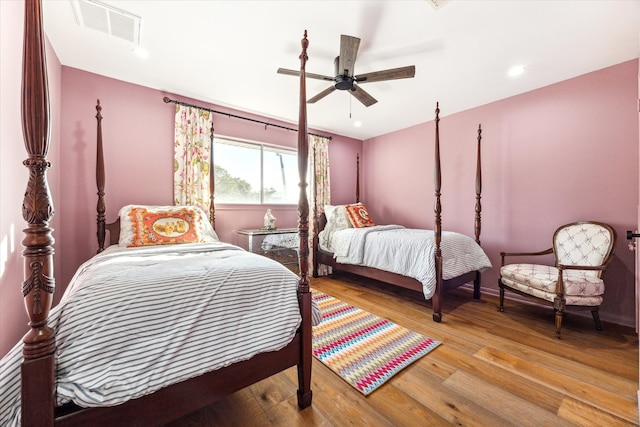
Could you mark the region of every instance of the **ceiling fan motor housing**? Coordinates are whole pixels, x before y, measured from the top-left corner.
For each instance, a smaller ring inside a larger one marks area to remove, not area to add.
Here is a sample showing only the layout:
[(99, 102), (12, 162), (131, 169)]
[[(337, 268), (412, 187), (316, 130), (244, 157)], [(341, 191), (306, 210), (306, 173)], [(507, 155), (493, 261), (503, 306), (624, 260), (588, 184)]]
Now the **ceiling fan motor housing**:
[(335, 71), (335, 79), (334, 77), (335, 84), (335, 88), (339, 90), (354, 90), (353, 85), (354, 79), (352, 75), (353, 73), (351, 69), (351, 75), (349, 75), (349, 70), (339, 70), (339, 56), (337, 56), (334, 61)]

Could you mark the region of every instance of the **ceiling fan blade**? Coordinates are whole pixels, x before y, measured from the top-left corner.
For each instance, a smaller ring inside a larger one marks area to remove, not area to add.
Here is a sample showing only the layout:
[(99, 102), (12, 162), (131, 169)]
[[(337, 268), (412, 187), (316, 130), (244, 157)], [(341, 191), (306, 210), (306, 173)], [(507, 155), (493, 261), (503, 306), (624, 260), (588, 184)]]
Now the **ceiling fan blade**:
[(355, 80), (359, 83), (365, 83), (382, 81), (398, 79), (411, 78), (415, 77), (415, 66), (406, 66), (397, 68), (379, 71), (357, 75)]
[(368, 107), (376, 103), (378, 101), (364, 90), (356, 85), (353, 85), (354, 89), (349, 91), (351, 94), (353, 96), (364, 105)]
[(330, 86), (312, 98), (307, 101), (307, 103), (314, 103), (323, 98), (334, 91), (335, 90), (335, 86)]
[(342, 75), (346, 74), (349, 76), (353, 76), (354, 70), (354, 66), (357, 55), (360, 42), (359, 38), (346, 35), (341, 35), (340, 52), (337, 74)]
[[(334, 81), (334, 78), (327, 76), (317, 74), (309, 73), (305, 73), (306, 77), (316, 79), (328, 81)], [(299, 71), (280, 68), (277, 71), (277, 73), (286, 75), (299, 76)]]

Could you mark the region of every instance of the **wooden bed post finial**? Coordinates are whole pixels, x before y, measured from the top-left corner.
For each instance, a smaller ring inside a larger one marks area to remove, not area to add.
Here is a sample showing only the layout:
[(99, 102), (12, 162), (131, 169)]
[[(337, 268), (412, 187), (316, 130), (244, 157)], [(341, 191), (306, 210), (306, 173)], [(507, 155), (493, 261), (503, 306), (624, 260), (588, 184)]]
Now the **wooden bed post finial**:
[[(304, 33), (303, 38), (301, 42), (302, 51), (299, 57), (301, 61), (301, 70), (305, 68), (307, 60), (308, 60), (307, 49), (309, 44), (307, 36), (307, 30), (305, 30)], [(306, 87), (305, 89), (305, 94), (306, 92)]]

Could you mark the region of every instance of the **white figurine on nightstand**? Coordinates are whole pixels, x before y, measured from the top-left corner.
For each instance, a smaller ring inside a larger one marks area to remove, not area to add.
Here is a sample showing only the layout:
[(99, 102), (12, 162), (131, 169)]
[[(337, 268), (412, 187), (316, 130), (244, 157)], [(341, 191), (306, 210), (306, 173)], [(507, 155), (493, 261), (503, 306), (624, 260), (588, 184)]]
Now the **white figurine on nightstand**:
[(276, 219), (274, 215), (272, 214), (270, 209), (267, 209), (267, 210), (264, 216), (264, 229), (269, 230), (275, 230), (276, 228)]

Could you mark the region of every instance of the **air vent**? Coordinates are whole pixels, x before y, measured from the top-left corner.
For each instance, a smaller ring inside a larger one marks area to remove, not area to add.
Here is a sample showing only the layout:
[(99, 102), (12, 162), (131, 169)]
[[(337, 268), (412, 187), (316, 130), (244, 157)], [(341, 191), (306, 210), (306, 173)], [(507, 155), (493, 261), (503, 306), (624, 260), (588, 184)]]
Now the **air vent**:
[(78, 25), (105, 33), (132, 42), (139, 46), (140, 28), (141, 17), (106, 4), (93, 0), (71, 0), (76, 20)]
[(427, 1), (434, 9), (438, 9), (450, 1), (451, 0), (427, 0)]

